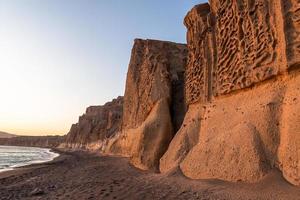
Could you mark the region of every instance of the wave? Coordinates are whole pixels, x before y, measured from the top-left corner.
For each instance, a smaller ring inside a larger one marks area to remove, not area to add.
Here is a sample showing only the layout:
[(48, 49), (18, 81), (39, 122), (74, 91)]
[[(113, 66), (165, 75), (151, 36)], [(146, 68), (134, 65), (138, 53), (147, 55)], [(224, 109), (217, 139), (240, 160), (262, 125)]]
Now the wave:
[(43, 148), (31, 147), (27, 147), (5, 146), (0, 146), (0, 172), (12, 170), (16, 168), (33, 164), (48, 162), (59, 156), (59, 154), (51, 151), (51, 149)]

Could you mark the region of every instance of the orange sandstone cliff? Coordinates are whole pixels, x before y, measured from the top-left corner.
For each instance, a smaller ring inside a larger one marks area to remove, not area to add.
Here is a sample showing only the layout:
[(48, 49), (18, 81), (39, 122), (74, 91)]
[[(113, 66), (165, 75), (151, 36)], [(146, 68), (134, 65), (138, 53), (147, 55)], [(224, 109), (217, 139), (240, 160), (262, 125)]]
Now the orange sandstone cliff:
[[(274, 168), (281, 170), (284, 177), (292, 184), (300, 186), (300, 50), (300, 5), (298, 0), (239, 0), (235, 1), (219, 0), (212, 0), (207, 4), (196, 5), (187, 15), (184, 21), (187, 30), (187, 45), (151, 40), (135, 40), (127, 76), (124, 103), (119, 105), (120, 117), (113, 124), (116, 128), (106, 128), (109, 120), (93, 120), (103, 117), (107, 119), (106, 112), (84, 117), (78, 124), (73, 127), (67, 137), (67, 147), (81, 147), (94, 146), (96, 142), (103, 153), (127, 156), (136, 167), (164, 172), (179, 169), (187, 176), (194, 179), (204, 179), (213, 178), (230, 181), (258, 182)], [(100, 122), (104, 123), (104, 128), (96, 128)]]
[(61, 147), (79, 149), (99, 150), (104, 153), (120, 155), (130, 157), (132, 164), (142, 169), (150, 169), (158, 172), (160, 158), (165, 152), (170, 142), (177, 131), (181, 126), (186, 110), (184, 95), (184, 75), (187, 59), (187, 49), (186, 45), (163, 41), (136, 39), (132, 50), (132, 54), (127, 75), (126, 88), (124, 98), (119, 97), (118, 99), (99, 107), (92, 107), (88, 108), (86, 114), (80, 117), (77, 124), (72, 125), (71, 129), (67, 136), (66, 141)]
[(136, 39), (134, 45), (127, 75), (126, 88), (124, 98), (122, 130), (108, 147), (107, 152), (131, 157), (131, 162), (136, 166), (143, 169), (147, 169), (158, 170), (159, 160), (166, 150), (175, 133), (181, 125), (186, 110), (184, 100), (184, 73), (187, 57), (187, 50), (186, 45), (160, 41), (150, 40), (144, 40)]
[(299, 99), (300, 68), (299, 57), (300, 48), (299, 44), (300, 38), (299, 2), (291, 0), (261, 1), (257, 0), (251, 1), (240, 0), (236, 1), (213, 0), (208, 4), (198, 5), (189, 12), (185, 19), (185, 24), (188, 30), (187, 39), (189, 50), (189, 56), (186, 77), (186, 96), (188, 109), (184, 124), (176, 135), (160, 162), (160, 171), (167, 171), (178, 166), (187, 177), (198, 179), (214, 178), (231, 181), (239, 181), (256, 182), (266, 175), (271, 169), (276, 168), (280, 169), (287, 180), (296, 185), (300, 185), (300, 154)]

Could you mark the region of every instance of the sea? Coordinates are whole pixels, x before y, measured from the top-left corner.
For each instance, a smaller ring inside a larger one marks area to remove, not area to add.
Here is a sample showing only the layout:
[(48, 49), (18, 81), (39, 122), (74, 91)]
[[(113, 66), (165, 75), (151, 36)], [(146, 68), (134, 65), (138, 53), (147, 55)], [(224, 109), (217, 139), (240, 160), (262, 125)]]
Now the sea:
[(14, 168), (28, 165), (37, 163), (41, 163), (50, 161), (60, 155), (51, 151), (51, 149), (41, 148), (31, 147), (27, 147), (5, 146), (1, 146), (0, 144), (0, 172), (4, 171), (13, 170)]

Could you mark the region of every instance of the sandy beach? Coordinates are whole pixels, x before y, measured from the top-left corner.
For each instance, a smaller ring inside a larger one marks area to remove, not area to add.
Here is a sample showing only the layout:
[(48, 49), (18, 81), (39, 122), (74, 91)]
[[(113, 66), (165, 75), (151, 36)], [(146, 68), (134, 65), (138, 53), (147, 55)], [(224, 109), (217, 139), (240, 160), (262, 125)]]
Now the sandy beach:
[(104, 156), (83, 152), (60, 152), (60, 156), (51, 162), (23, 167), (15, 170), (0, 173), (0, 200), (13, 199), (77, 199), (145, 199), (215, 199), (268, 199), (272, 200), (281, 199), (300, 199), (300, 189), (289, 184), (282, 178), (279, 172), (275, 171), (259, 183), (255, 184), (239, 183), (232, 183), (216, 180), (190, 180), (181, 175), (180, 171), (178, 170), (168, 174), (159, 174), (138, 170), (129, 164), (128, 159), (124, 158)]

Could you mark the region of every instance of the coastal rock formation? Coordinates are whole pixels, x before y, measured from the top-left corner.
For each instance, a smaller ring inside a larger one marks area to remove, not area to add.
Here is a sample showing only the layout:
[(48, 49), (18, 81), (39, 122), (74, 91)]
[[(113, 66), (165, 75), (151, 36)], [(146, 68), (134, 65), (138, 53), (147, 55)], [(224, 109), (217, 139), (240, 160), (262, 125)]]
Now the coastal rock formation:
[(230, 181), (258, 182), (274, 168), (281, 170), (285, 178), (292, 184), (300, 186), (300, 114), (299, 105), (300, 95), (299, 91), (300, 79), (300, 0), (239, 0), (235, 1), (219, 0), (211, 0), (207, 3), (195, 6), (185, 17), (184, 23), (187, 28), (187, 45), (161, 41), (136, 39), (133, 48), (127, 76), (124, 102), (120, 99), (102, 107), (93, 107), (88, 109), (86, 114), (80, 118), (79, 123), (73, 126), (67, 137), (66, 146), (100, 150), (105, 153), (130, 157), (131, 163), (140, 169), (166, 172), (180, 168), (184, 175), (194, 179), (214, 178)]
[(109, 102), (102, 106), (91, 106), (86, 109), (86, 113), (79, 117), (79, 123), (73, 124), (68, 134), (67, 134), (65, 143), (61, 145), (61, 147), (70, 148), (78, 148), (94, 150), (101, 149), (105, 143), (106, 139), (113, 137), (117, 132), (121, 130), (122, 115), (123, 107), (123, 97), (119, 97), (111, 102)]
[(184, 93), (183, 89), (184, 81), (184, 74), (186, 62), (186, 58), (187, 50), (186, 45), (154, 40), (146, 40), (136, 39), (134, 45), (128, 70), (124, 100), (124, 111), (122, 127), (124, 129), (137, 128), (144, 122), (154, 106), (160, 99), (166, 99), (175, 106), (170, 107), (172, 114), (174, 114), (174, 127), (180, 127), (185, 113), (184, 100)]
[[(299, 123), (298, 109), (299, 87), (299, 46), (299, 0), (277, 0), (272, 2), (268, 0), (239, 1), (211, 0), (209, 4), (196, 5), (185, 18), (185, 24), (188, 30), (187, 38), (189, 54), (185, 80), (186, 96), (188, 110), (185, 117), (187, 121), (192, 117), (188, 113), (201, 113), (195, 119), (199, 125), (193, 144), (186, 142), (190, 134), (194, 135), (195, 123), (188, 123), (183, 125), (172, 141), (160, 162), (160, 171), (167, 171), (179, 166), (184, 174), (189, 177), (198, 179), (207, 178), (216, 178), (231, 181), (242, 180), (248, 182), (255, 182), (261, 179), (270, 169), (275, 168), (281, 169), (285, 178), (290, 182), (296, 185), (300, 185), (300, 156), (299, 152), (300, 146), (298, 121)], [(193, 130), (186, 132), (181, 130)]]
[(112, 153), (130, 156), (133, 164), (140, 168), (157, 170), (160, 157), (161, 157), (167, 148), (174, 134), (181, 125), (185, 113), (184, 94), (184, 72), (186, 63), (187, 51), (186, 45), (153, 40), (145, 40), (137, 39), (132, 50), (132, 54), (127, 76), (126, 87), (124, 98), (122, 132), (109, 148)]

